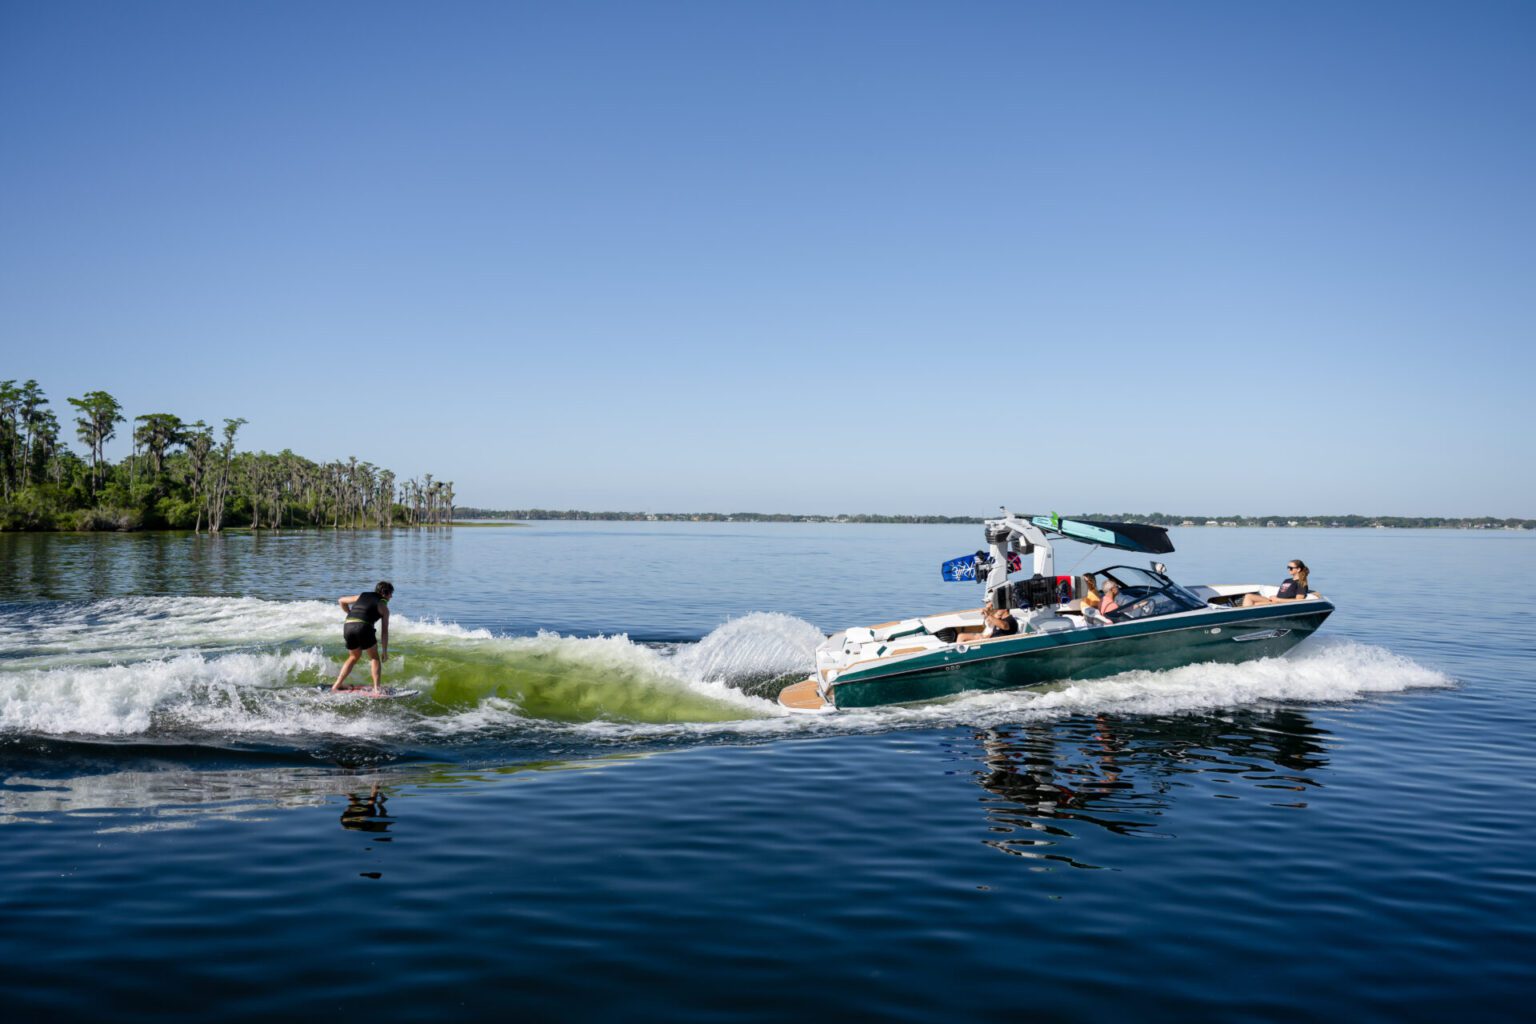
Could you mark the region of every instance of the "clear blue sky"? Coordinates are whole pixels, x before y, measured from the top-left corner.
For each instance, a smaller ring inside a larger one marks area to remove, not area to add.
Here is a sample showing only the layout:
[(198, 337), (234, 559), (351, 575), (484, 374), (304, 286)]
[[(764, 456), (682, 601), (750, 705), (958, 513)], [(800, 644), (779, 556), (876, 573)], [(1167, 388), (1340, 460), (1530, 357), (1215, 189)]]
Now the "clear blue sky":
[(246, 416), (245, 447), (345, 458), (454, 480), (463, 504), (668, 510), (983, 513), (991, 509), (1536, 515), (1536, 355), (1536, 3), (1506, 3), (718, 3), (100, 3), (0, 1), (0, 378), (38, 378), (64, 420), (67, 396), (105, 388), (133, 415), (165, 410), (189, 419)]

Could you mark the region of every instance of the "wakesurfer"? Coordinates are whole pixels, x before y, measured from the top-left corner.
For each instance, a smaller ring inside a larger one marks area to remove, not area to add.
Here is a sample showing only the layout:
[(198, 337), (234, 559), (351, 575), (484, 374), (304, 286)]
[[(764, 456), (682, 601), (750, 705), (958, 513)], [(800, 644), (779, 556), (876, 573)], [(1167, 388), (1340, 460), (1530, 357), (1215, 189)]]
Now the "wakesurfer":
[[(373, 696), (380, 696), (381, 662), (387, 661), (389, 613), (388, 603), (394, 592), (392, 582), (380, 581), (372, 591), (338, 598), (338, 603), (347, 616), (343, 626), (343, 637), (349, 654), (331, 690), (335, 692), (364, 688), (344, 686), (344, 682), (360, 657), (366, 652), (369, 656)], [(376, 636), (375, 623), (380, 625)]]

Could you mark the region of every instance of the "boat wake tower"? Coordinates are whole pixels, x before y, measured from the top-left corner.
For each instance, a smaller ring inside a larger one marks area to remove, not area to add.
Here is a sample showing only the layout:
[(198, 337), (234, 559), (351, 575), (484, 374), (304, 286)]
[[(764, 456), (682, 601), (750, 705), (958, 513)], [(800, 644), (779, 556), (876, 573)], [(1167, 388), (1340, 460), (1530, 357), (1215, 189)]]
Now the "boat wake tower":
[[(1022, 517), (1002, 508), (999, 516), (984, 522), (984, 537), (989, 549), (975, 553), (968, 573), (963, 558), (945, 564), (945, 579), (973, 578), (985, 586), (986, 597), (996, 608), (1039, 608), (1054, 603), (1061, 578), (1056, 577), (1052, 536), (1104, 547), (1151, 554), (1166, 554), (1175, 550), (1164, 528), (1140, 524), (1063, 519), (1058, 515)], [(1022, 581), (1009, 586), (1010, 572), (1022, 571), (1028, 557), (1031, 575)], [(1162, 563), (1153, 563), (1154, 570), (1163, 572)]]

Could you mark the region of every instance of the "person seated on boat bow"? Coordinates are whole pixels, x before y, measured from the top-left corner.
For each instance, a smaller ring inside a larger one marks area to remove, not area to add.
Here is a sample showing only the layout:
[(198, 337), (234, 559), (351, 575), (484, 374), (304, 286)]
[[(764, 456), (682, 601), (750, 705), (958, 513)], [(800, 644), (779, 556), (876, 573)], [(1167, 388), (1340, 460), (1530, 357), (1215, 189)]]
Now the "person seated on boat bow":
[(983, 630), (972, 632), (963, 632), (958, 634), (956, 642), (961, 644), (978, 640), (1014, 635), (1019, 632), (1018, 622), (1007, 608), (995, 608), (990, 600), (982, 607), (982, 617), (986, 624)]
[(1310, 593), (1308, 583), (1309, 569), (1301, 559), (1294, 559), (1286, 566), (1289, 577), (1280, 585), (1277, 597), (1269, 597), (1256, 593), (1248, 593), (1241, 604), (1245, 607), (1305, 599)]

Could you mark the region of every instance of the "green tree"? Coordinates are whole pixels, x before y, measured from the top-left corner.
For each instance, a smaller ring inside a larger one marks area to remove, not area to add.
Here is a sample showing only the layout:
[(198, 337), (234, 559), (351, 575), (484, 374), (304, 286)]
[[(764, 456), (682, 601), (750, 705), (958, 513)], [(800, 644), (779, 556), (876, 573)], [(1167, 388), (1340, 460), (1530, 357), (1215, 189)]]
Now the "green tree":
[(243, 418), (232, 419), (226, 418), (224, 422), (223, 441), (219, 448), (218, 461), (212, 482), (209, 509), (209, 527), (211, 533), (219, 533), (222, 528), (232, 476), (235, 438), (239, 428), (248, 422)]
[(59, 439), (60, 425), (54, 413), (47, 409), (39, 409), (29, 423), (30, 448), (28, 454), (28, 480), (38, 483), (50, 478), (55, 484), (61, 483), (64, 467), (63, 455), (67, 453), (61, 449)]
[(375, 507), (377, 515), (377, 525), (381, 528), (386, 528), (392, 525), (394, 503), (395, 497), (395, 474), (391, 471), (386, 469), (379, 472), (377, 483), (378, 490)]
[(49, 403), (36, 381), (29, 379), (22, 387), (20, 402), (20, 412), (21, 426), (24, 431), (22, 481), (24, 486), (41, 480), (41, 472), (36, 457), (36, 445), (41, 432), (47, 429), (51, 422), (53, 434), (51, 441), (56, 443), (58, 425), (55, 417), (46, 407)]
[(187, 482), (190, 488), (193, 501), (198, 504), (194, 520), (194, 532), (200, 532), (203, 514), (209, 508), (208, 481), (209, 457), (214, 441), (213, 430), (200, 420), (185, 426), (179, 442), (185, 448), (187, 457), (186, 462)]
[(8, 501), (13, 491), (20, 483), (22, 463), (22, 434), (18, 428), (22, 391), (16, 387), (16, 380), (0, 381), (0, 494)]
[(166, 413), (154, 413), (135, 417), (136, 427), (134, 437), (135, 443), (143, 448), (149, 456), (152, 473), (157, 477), (162, 473), (165, 453), (169, 447), (181, 443), (185, 427), (177, 415)]
[(115, 436), (117, 423), (125, 422), (120, 405), (115, 398), (105, 391), (87, 392), (82, 398), (68, 398), (69, 403), (81, 413), (76, 420), (78, 437), (90, 448), (91, 457), (93, 494), (100, 483), (100, 468), (104, 444)]

